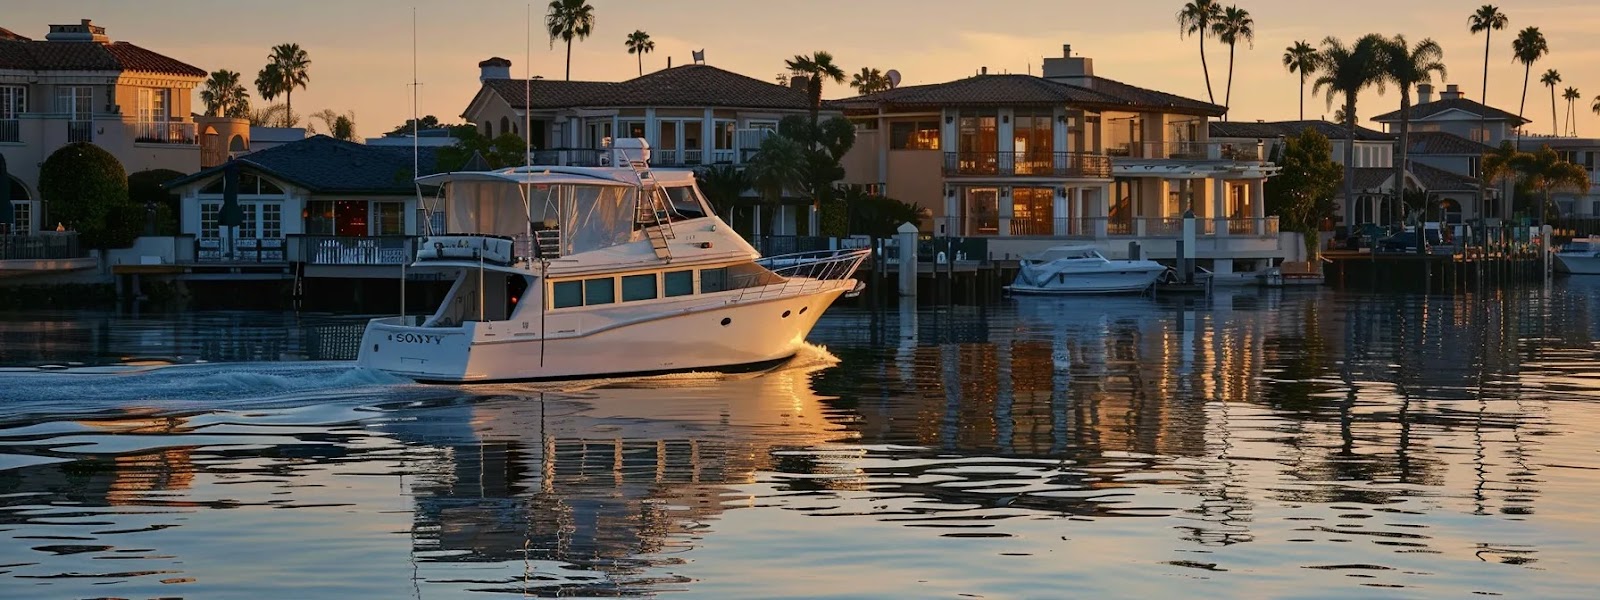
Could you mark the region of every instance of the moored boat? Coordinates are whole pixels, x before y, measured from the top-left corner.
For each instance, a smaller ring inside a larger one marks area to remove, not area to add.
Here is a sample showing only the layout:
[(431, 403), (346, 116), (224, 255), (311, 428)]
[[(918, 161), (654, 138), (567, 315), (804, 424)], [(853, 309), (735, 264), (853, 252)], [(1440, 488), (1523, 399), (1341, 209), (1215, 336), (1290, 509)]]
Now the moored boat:
[(1586, 238), (1575, 238), (1563, 246), (1555, 255), (1557, 271), (1566, 273), (1588, 275), (1600, 274), (1600, 237), (1591, 236)]
[(1109, 260), (1092, 245), (1053, 246), (1041, 253), (1024, 257), (1014, 282), (1005, 289), (1015, 294), (1096, 294), (1141, 292), (1150, 288), (1168, 268), (1151, 260)]

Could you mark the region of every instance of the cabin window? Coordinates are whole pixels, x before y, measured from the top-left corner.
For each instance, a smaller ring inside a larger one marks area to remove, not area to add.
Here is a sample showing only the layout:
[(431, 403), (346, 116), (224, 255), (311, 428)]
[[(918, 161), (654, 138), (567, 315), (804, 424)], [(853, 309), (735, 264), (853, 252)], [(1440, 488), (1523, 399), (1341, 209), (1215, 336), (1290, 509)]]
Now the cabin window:
[(583, 305), (583, 281), (564, 281), (552, 284), (552, 308), (560, 308), (577, 307)]
[(595, 305), (610, 304), (616, 302), (615, 289), (615, 282), (613, 278), (598, 278), (584, 280), (585, 296), (585, 305)]
[(655, 274), (646, 274), (644, 275), (628, 275), (621, 278), (622, 299), (624, 302), (648, 300), (657, 298), (657, 283)]
[(727, 290), (727, 268), (717, 268), (715, 269), (705, 269), (700, 271), (701, 281), (701, 293), (713, 293)]
[(665, 292), (665, 297), (673, 297), (691, 295), (694, 293), (693, 271), (689, 270), (668, 272), (663, 275)]

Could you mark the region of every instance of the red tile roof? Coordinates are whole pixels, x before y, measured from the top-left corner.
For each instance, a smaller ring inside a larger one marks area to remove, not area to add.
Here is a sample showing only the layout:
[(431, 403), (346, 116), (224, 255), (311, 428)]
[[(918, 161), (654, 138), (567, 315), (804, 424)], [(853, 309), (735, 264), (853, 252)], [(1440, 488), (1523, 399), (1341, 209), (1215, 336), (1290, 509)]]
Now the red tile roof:
[(21, 41), (30, 41), (30, 38), (25, 37), (15, 33), (0, 26), (0, 40)]
[(132, 71), (184, 76), (204, 77), (206, 72), (196, 67), (127, 42), (102, 43), (98, 42), (35, 41), (10, 39), (0, 36), (0, 69), (40, 71)]
[(527, 95), (524, 94), (524, 81), (519, 79), (489, 79), (483, 83), (514, 107), (545, 109), (577, 107), (730, 107), (804, 110), (809, 108), (809, 98), (804, 92), (706, 65), (685, 65), (652, 73), (622, 82), (567, 81), (534, 79), (527, 82)]

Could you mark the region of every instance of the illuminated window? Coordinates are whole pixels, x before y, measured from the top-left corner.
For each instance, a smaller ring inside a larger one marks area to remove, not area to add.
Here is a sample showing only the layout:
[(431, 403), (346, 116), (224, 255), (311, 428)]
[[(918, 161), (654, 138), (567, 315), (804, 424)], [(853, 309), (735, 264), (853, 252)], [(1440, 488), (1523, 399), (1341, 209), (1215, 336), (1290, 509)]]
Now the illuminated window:
[(900, 150), (940, 150), (940, 127), (937, 121), (919, 121), (917, 122), (898, 122), (890, 124), (891, 149)]

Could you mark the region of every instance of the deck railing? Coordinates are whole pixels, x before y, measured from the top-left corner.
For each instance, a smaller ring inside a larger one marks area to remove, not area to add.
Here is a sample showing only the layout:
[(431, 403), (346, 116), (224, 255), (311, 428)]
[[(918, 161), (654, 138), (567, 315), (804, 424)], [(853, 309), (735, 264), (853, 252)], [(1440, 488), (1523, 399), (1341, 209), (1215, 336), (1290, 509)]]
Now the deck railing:
[(143, 121), (128, 123), (127, 125), (136, 143), (157, 144), (181, 144), (192, 145), (196, 143), (195, 124), (188, 122), (166, 121)]
[(228, 240), (217, 238), (201, 238), (195, 240), (195, 263), (286, 263), (288, 259), (286, 252), (286, 240), (279, 238), (239, 238), (232, 240), (231, 245)]
[(16, 234), (0, 235), (0, 260), (48, 260), (84, 258), (88, 256), (87, 249), (80, 246), (77, 232), (41, 232), (36, 234)]
[(301, 239), (304, 260), (307, 264), (360, 266), (365, 265), (399, 265), (408, 262), (412, 258), (413, 240), (412, 236), (385, 236), (363, 237), (337, 236), (306, 236)]
[(851, 278), (863, 260), (872, 253), (870, 249), (851, 249), (789, 254), (763, 258), (756, 262), (771, 273), (760, 273), (730, 277), (729, 288), (740, 290), (739, 301), (755, 300), (820, 291), (834, 285), (839, 281)]
[(947, 176), (1033, 176), (1075, 178), (1111, 178), (1111, 161), (1106, 155), (1071, 152), (965, 151), (961, 152), (945, 152), (943, 174)]
[(17, 143), (21, 141), (20, 130), (20, 121), (17, 119), (0, 119), (0, 143)]

